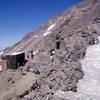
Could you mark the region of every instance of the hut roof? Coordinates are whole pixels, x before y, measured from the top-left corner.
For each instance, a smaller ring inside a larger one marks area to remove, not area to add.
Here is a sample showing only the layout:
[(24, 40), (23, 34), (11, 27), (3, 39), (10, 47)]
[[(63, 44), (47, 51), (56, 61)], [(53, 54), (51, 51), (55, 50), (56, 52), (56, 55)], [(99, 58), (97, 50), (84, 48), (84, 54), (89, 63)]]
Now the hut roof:
[(25, 52), (13, 52), (9, 53), (4, 55), (18, 55), (23, 53)]

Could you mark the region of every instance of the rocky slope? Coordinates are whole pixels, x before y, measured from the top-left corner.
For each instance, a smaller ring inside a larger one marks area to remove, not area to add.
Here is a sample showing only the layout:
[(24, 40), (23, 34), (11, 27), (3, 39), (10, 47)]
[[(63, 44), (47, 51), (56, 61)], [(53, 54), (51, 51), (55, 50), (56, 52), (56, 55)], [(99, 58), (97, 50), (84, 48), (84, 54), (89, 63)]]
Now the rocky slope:
[[(95, 20), (97, 20), (94, 18), (98, 18), (99, 12), (99, 6), (97, 10), (97, 5), (96, 0), (89, 0), (91, 1), (86, 0), (85, 2), (82, 2), (73, 7), (66, 10), (62, 13), (59, 15), (55, 17), (50, 20), (49, 21), (48, 23), (42, 26), (37, 30), (34, 32), (28, 33), (22, 40), (11, 47), (7, 47), (9, 48), (5, 49), (5, 52), (13, 52), (17, 51), (15, 52), (22, 51), (28, 51), (32, 49), (36, 48), (35, 46), (40, 44), (40, 40), (41, 41), (45, 40), (45, 38), (50, 37), (52, 34), (55, 35), (58, 33), (61, 35), (62, 35), (62, 37), (66, 38), (70, 35), (71, 35), (80, 31), (84, 28), (91, 26), (94, 21)], [(48, 33), (46, 36), (42, 35), (45, 34), (47, 31), (49, 32)], [(49, 30), (47, 29), (51, 27), (51, 29), (48, 31)], [(53, 28), (52, 26), (53, 24), (54, 26)], [(39, 49), (38, 45), (37, 47)], [(41, 48), (43, 45), (40, 47)]]
[[(91, 45), (98, 43), (98, 37), (100, 34), (100, 28), (99, 30), (100, 24), (100, 1), (98, 0), (85, 0), (78, 4), (64, 11), (64, 12), (50, 20), (48, 23), (42, 26), (37, 30), (34, 32), (28, 34), (19, 42), (15, 44), (15, 45), (4, 50), (4, 53), (18, 52), (22, 52), (24, 51), (28, 56), (28, 52), (33, 50), (34, 58), (29, 60), (26, 65), (26, 66), (31, 67), (31, 71), (37, 75), (37, 79), (33, 83), (32, 87), (27, 91), (29, 91), (27, 95), (29, 97), (34, 99), (31, 100), (75, 100), (69, 98), (65, 99), (64, 96), (60, 98), (56, 94), (57, 91), (64, 91), (62, 92), (68, 91), (77, 92), (77, 84), (79, 80), (83, 78), (85, 74), (83, 70), (81, 65), (80, 60), (84, 58), (86, 52), (86, 48)], [(19, 100), (24, 98), (25, 100), (26, 96), (24, 95), (22, 96), (16, 96), (19, 97)], [(84, 98), (74, 99), (77, 100), (89, 100), (91, 99), (87, 99), (83, 97)], [(94, 99), (92, 100), (96, 100), (98, 99)]]

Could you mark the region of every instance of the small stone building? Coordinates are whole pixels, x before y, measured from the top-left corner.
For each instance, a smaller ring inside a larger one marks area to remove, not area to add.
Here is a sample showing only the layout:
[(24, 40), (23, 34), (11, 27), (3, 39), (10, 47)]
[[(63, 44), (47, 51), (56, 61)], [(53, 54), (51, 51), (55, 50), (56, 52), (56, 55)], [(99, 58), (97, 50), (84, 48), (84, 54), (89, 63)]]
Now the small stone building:
[(25, 62), (25, 53), (21, 52), (17, 52), (19, 53), (14, 53), (3, 55), (1, 57), (1, 66), (3, 67), (2, 70), (3, 68), (8, 69), (16, 69), (21, 66), (24, 66)]

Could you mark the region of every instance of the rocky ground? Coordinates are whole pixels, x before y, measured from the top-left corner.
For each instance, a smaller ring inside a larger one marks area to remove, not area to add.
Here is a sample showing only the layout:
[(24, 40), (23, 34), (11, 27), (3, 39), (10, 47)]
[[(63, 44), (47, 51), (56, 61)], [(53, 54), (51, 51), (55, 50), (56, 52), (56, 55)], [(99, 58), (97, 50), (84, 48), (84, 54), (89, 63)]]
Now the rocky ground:
[(20, 71), (16, 70), (18, 71), (8, 70), (6, 71), (1, 73), (0, 78), (0, 100), (16, 100), (17, 99), (17, 95), (18, 96), (25, 93), (27, 94), (27, 93), (29, 89), (29, 87), (30, 89), (34, 81), (35, 77), (36, 76), (32, 73), (28, 72), (24, 72), (25, 74), (26, 75), (22, 75)]
[[(24, 68), (30, 73), (23, 81), (24, 81), (29, 85), (28, 89), (23, 92), (19, 94), (14, 95), (5, 100), (99, 100), (99, 96), (90, 96), (83, 93), (83, 91), (79, 91), (79, 87), (78, 87), (81, 82), (80, 80), (84, 80), (85, 75), (87, 74), (82, 62), (80, 60), (85, 59), (87, 52), (86, 52), (88, 47), (95, 45), (99, 43), (98, 37), (100, 34), (100, 1), (98, 0), (86, 0), (82, 2), (65, 11), (61, 14), (59, 16), (55, 17), (52, 19), (45, 25), (38, 30), (34, 32), (30, 33), (19, 42), (13, 46), (4, 50), (5, 53), (13, 52), (14, 51), (18, 52), (19, 51), (24, 51), (27, 55), (29, 50), (33, 50), (34, 55), (33, 59), (30, 59), (26, 64)], [(35, 81), (32, 81), (32, 85), (29, 84), (30, 83), (32, 78)], [(22, 82), (18, 82), (20, 83), (24, 85), (24, 83)], [(30, 81), (26, 78), (29, 77)], [(16, 81), (15, 84), (18, 84)], [(89, 69), (87, 70), (90, 70), (90, 66)]]

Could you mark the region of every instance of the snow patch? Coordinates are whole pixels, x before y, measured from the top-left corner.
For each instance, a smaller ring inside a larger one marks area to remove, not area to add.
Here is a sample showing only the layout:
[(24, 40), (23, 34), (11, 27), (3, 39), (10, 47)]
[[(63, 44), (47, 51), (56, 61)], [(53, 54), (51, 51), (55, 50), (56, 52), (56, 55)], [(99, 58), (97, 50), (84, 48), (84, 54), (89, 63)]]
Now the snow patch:
[(46, 36), (51, 33), (51, 30), (56, 26), (56, 22), (55, 24), (52, 24), (43, 35), (44, 36)]
[(89, 95), (87, 95), (81, 92), (73, 92), (69, 91), (67, 92), (59, 91), (58, 91), (54, 94), (59, 97), (60, 97), (65, 100), (65, 99), (68, 100), (100, 100), (100, 97)]
[(53, 24), (46, 30), (49, 31), (54, 27), (55, 27), (56, 24)]
[(78, 92), (80, 92), (90, 95), (99, 96), (100, 98), (100, 36), (97, 38), (99, 39), (99, 43), (89, 47), (86, 52), (86, 56), (83, 60), (79, 61), (82, 63), (82, 68), (85, 73), (85, 75), (83, 79), (79, 81), (78, 86)]
[(0, 54), (1, 56), (3, 53), (3, 51), (1, 51)]
[(35, 55), (39, 52), (38, 51), (37, 49), (34, 53), (33, 51), (33, 55)]
[(52, 32), (47, 31), (49, 32), (46, 32), (42, 35), (45, 36), (46, 36), (50, 33)]

